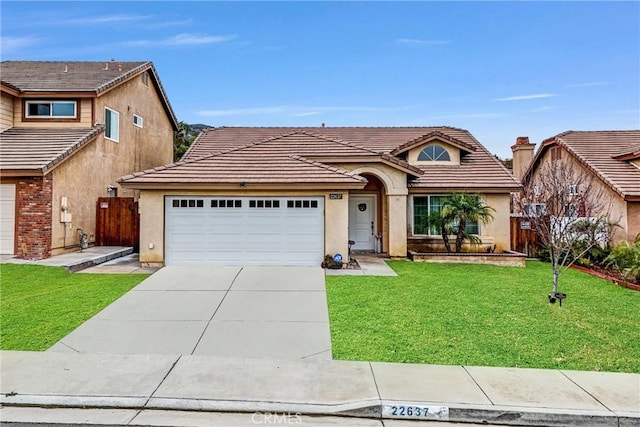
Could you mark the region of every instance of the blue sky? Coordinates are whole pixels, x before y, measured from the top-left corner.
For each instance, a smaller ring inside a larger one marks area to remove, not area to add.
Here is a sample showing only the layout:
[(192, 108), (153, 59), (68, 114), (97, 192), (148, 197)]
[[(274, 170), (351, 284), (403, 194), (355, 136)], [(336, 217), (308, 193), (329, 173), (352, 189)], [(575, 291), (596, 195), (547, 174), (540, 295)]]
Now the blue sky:
[(221, 126), (320, 126), (421, 126), (446, 125), (469, 129), (491, 152), (507, 158), (517, 135), (528, 136), (536, 143), (565, 130), (640, 129), (640, 2), (168, 2), (10, 2), (1, 2), (1, 60), (153, 60), (179, 120)]

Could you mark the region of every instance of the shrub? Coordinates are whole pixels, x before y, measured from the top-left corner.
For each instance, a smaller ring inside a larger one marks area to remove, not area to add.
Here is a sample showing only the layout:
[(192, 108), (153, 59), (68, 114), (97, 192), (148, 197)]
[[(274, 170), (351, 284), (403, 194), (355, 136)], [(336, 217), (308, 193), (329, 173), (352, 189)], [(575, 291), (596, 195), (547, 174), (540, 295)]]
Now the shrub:
[(632, 244), (630, 242), (624, 241), (614, 247), (611, 252), (604, 261), (605, 265), (612, 268), (628, 280), (633, 280), (640, 283), (640, 234), (638, 234)]

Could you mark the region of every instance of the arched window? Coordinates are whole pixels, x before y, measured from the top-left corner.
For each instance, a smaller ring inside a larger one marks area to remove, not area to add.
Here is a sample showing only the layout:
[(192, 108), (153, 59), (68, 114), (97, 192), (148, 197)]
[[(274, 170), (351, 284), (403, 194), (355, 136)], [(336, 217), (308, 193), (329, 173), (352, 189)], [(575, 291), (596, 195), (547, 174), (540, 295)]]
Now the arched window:
[(435, 145), (429, 145), (422, 150), (418, 157), (418, 161), (450, 161), (450, 157), (449, 154), (442, 146), (433, 144)]

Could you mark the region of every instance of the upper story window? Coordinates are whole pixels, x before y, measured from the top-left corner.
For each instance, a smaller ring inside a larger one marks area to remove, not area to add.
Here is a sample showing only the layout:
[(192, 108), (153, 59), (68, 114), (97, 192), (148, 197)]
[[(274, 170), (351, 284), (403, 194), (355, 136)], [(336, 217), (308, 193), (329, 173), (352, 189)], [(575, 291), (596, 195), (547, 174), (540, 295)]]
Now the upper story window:
[(118, 112), (107, 107), (105, 107), (105, 137), (116, 142), (120, 141), (119, 140), (119, 114)]
[(35, 100), (33, 101), (25, 101), (26, 118), (52, 118), (73, 119), (77, 118), (77, 101), (45, 101)]
[(136, 114), (134, 114), (133, 117), (133, 124), (137, 127), (142, 128), (143, 126), (143, 118), (140, 116)]
[(418, 157), (418, 161), (450, 161), (450, 156), (448, 152), (442, 146), (433, 144), (426, 147), (421, 151)]

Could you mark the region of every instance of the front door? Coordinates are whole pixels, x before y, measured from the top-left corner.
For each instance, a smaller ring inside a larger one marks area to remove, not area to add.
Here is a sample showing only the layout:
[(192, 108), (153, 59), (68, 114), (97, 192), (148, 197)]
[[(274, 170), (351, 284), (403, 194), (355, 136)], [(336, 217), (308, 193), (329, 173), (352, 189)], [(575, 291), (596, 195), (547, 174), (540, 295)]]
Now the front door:
[(350, 196), (349, 203), (349, 240), (354, 241), (353, 250), (375, 250), (376, 218), (376, 195), (360, 195), (358, 196)]

